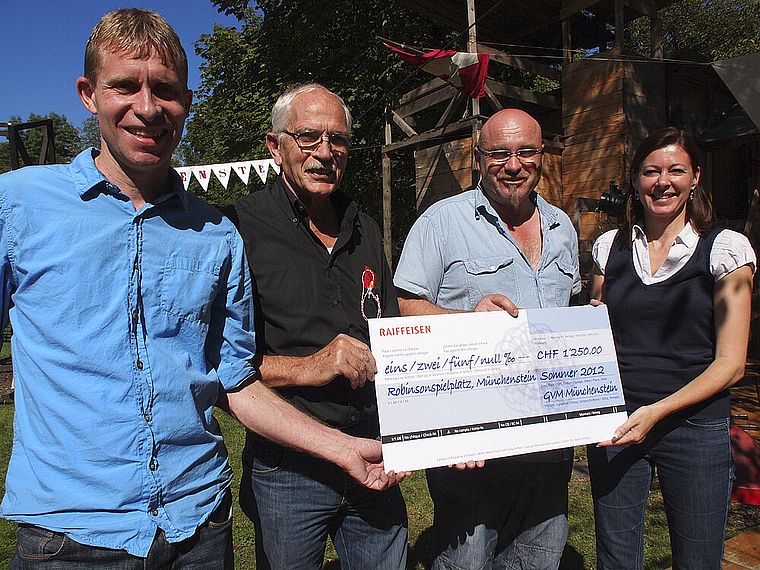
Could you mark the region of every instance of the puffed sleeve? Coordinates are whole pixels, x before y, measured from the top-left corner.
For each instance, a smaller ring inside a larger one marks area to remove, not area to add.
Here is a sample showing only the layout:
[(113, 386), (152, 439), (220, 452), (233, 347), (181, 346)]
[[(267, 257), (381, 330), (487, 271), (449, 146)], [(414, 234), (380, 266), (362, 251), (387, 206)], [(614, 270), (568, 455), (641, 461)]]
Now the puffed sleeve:
[(736, 269), (745, 265), (749, 265), (754, 275), (756, 267), (756, 256), (751, 244), (746, 236), (738, 232), (730, 230), (722, 230), (716, 237), (711, 251), (710, 260), (711, 271), (716, 281), (721, 279)]
[(606, 232), (597, 238), (592, 249), (592, 256), (595, 264), (602, 275), (604, 275), (606, 266), (614, 239), (618, 230), (614, 229)]

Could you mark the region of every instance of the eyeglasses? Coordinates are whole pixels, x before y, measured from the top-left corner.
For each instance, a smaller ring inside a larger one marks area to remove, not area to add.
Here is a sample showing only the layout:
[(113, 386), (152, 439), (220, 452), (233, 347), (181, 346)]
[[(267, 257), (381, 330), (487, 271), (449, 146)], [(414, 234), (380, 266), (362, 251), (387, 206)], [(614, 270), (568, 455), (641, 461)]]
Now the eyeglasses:
[(489, 151), (478, 148), (479, 153), (489, 158), (494, 163), (506, 163), (512, 156), (516, 156), (519, 161), (524, 164), (528, 164), (537, 162), (539, 156), (543, 154), (545, 145), (542, 144), (540, 149), (528, 148), (520, 149), (514, 152), (502, 149)]
[(314, 131), (306, 131), (301, 133), (297, 133), (286, 131), (282, 131), (286, 134), (291, 136), (302, 151), (311, 152), (315, 151), (323, 141), (326, 141), (330, 147), (332, 152), (340, 154), (346, 153), (350, 145), (350, 140), (347, 135), (339, 133), (318, 133)]

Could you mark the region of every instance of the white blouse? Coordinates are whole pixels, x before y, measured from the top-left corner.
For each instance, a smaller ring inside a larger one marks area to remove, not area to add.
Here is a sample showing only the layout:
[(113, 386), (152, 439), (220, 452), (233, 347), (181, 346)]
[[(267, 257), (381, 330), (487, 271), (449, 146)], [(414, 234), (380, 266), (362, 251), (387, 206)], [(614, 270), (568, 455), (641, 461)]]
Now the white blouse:
[[(683, 267), (695, 252), (699, 238), (699, 235), (688, 222), (675, 240), (665, 261), (653, 276), (651, 271), (647, 237), (640, 225), (635, 225), (632, 229), (633, 260), (635, 269), (642, 282), (647, 285), (664, 281)], [(743, 265), (750, 265), (753, 275), (756, 268), (756, 258), (755, 253), (747, 237), (735, 231), (724, 229), (716, 237), (710, 255), (710, 268), (716, 282)], [(601, 235), (594, 243), (592, 253), (597, 268), (604, 274), (605, 269), (614, 238), (618, 230), (611, 230)]]

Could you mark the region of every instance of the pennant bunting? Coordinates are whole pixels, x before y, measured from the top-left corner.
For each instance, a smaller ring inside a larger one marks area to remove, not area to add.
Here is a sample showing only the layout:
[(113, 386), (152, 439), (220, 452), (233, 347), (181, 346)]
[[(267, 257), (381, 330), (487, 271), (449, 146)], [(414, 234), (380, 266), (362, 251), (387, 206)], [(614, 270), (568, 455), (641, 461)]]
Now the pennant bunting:
[(190, 168), (194, 176), (198, 181), (205, 192), (208, 187), (210, 181), (210, 177), (212, 172), (210, 166), (192, 166)]
[(212, 171), (223, 186), (226, 189), (228, 186), (231, 170), (231, 164), (217, 164), (215, 165), (211, 165), (211, 169)]
[(243, 182), (246, 186), (248, 184), (251, 166), (251, 161), (245, 161), (241, 162), (236, 162), (231, 164), (232, 169), (238, 176)]
[(180, 167), (175, 169), (181, 178), (185, 190), (187, 190), (190, 180), (192, 175), (190, 167)]
[(269, 165), (269, 160), (258, 160), (251, 163), (253, 168), (256, 172), (263, 183), (266, 183), (266, 181)]
[(281, 168), (276, 165), (273, 159), (261, 159), (259, 160), (197, 166), (179, 167), (175, 168), (182, 181), (186, 191), (192, 177), (197, 179), (204, 191), (207, 191), (210, 180), (213, 174), (226, 189), (233, 172), (241, 179), (244, 184), (248, 185), (251, 171), (255, 171), (263, 183), (266, 183), (269, 168), (272, 168), (278, 176)]

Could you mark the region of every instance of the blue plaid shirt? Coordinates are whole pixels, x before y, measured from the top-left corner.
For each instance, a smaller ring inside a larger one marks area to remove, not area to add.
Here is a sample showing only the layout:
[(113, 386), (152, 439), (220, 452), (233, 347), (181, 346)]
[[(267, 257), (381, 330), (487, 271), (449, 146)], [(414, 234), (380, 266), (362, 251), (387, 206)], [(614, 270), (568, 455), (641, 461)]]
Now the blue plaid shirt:
[(12, 322), (15, 395), (14, 441), (2, 507), (3, 517), (61, 532), (81, 543), (124, 550), (145, 557), (159, 526), (171, 542), (189, 538), (217, 507), (232, 479), (226, 451), (212, 408), (221, 390), (234, 388), (255, 372), (251, 282), (242, 241), (231, 223), (212, 207), (185, 191), (173, 170), (170, 192), (136, 212), (131, 201), (97, 171), (90, 149), (67, 165), (29, 167), (0, 176), (0, 274), (2, 278), (2, 322)]

